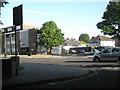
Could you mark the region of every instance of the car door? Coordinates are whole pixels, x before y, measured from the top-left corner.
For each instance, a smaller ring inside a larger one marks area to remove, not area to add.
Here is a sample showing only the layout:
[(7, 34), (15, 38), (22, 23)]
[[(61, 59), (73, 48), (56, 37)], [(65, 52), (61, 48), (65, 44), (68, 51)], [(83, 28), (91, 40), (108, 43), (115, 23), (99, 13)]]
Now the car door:
[(118, 61), (119, 52), (119, 48), (114, 48), (113, 47), (111, 56), (112, 60), (116, 61), (117, 59)]
[(108, 61), (111, 60), (112, 49), (111, 48), (107, 48), (107, 50), (106, 48), (100, 56), (100, 60), (104, 61)]

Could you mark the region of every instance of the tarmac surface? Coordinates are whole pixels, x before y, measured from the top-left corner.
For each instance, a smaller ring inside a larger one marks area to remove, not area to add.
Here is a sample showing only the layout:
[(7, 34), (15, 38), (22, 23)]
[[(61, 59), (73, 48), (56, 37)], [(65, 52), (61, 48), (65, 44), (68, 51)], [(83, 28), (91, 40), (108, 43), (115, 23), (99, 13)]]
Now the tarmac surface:
[[(53, 64), (49, 64), (33, 63), (21, 63), (20, 66), (20, 70), (17, 76), (12, 77), (10, 78), (6, 78), (2, 80), (2, 85), (4, 88), (7, 87), (21, 85), (36, 83), (37, 83), (49, 82), (54, 81), (68, 80), (72, 79), (84, 77), (89, 75), (93, 73), (93, 71), (92, 70), (87, 68), (87, 69), (71, 65), (65, 65)], [(46, 58), (51, 57), (51, 56), (47, 56), (46, 55), (42, 56), (42, 57)], [(33, 58), (36, 56), (32, 56), (28, 57), (29, 60), (29, 58)], [(56, 58), (57, 56), (52, 56), (54, 59), (54, 57)], [(21, 58), (26, 56), (20, 56)], [(58, 57), (62, 57), (60, 56), (58, 56)], [(38, 57), (37, 55), (36, 57)]]

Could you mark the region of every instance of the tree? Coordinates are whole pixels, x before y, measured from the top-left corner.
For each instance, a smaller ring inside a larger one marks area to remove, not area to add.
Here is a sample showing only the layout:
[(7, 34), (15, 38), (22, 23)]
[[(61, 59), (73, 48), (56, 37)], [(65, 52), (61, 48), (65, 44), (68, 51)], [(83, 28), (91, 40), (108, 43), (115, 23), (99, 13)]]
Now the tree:
[(81, 34), (79, 37), (79, 41), (85, 41), (86, 42), (90, 39), (88, 34)]
[(52, 47), (57, 47), (55, 46), (63, 45), (64, 41), (64, 38), (62, 32), (61, 34), (61, 29), (58, 28), (55, 22), (51, 21), (47, 22), (45, 22), (41, 28), (40, 31), (41, 31), (40, 40), (40, 44), (41, 46), (45, 46), (48, 50), (47, 53), (50, 54), (51, 54)]
[(120, 1), (118, 2), (109, 2), (109, 4), (107, 6), (106, 10), (103, 14), (103, 17), (101, 18), (104, 20), (98, 23), (97, 24), (97, 28), (103, 30), (101, 32), (105, 35), (115, 36), (116, 37), (120, 39)]
[(1, 0), (0, 3), (0, 7), (4, 7), (4, 3), (5, 5), (8, 4), (7, 0)]
[[(5, 7), (3, 6), (9, 3), (5, 0), (1, 0), (0, 3), (0, 17), (1, 19), (1, 7)], [(3, 24), (1, 20), (0, 20), (0, 24)]]

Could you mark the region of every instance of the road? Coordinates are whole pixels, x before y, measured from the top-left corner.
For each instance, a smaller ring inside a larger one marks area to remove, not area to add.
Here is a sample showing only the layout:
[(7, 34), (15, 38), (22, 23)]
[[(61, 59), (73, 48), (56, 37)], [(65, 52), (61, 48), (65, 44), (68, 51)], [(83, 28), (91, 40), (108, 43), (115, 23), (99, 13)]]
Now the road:
[(67, 89), (72, 88), (117, 88), (119, 87), (120, 79), (120, 71), (118, 69), (120, 66), (118, 62), (93, 62), (91, 57), (77, 56), (66, 56), (62, 57), (48, 58), (21, 58), (21, 63), (25, 63), (29, 62), (34, 63), (53, 64), (71, 65), (74, 65), (78, 67), (87, 68), (91, 68), (94, 72), (95, 73), (91, 75), (83, 78), (81, 78), (65, 81), (55, 82), (41, 83), (29, 85), (23, 86), (19, 86), (22, 88), (63, 88)]

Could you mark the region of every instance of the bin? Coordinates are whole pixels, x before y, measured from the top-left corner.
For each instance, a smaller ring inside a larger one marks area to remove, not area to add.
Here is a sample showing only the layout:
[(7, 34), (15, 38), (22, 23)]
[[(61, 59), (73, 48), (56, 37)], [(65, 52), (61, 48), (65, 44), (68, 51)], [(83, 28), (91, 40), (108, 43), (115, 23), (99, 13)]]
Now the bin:
[(8, 78), (18, 75), (19, 69), (19, 57), (12, 57), (10, 58), (2, 58), (2, 78)]

